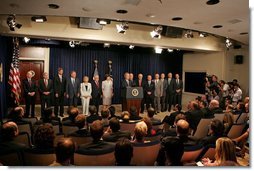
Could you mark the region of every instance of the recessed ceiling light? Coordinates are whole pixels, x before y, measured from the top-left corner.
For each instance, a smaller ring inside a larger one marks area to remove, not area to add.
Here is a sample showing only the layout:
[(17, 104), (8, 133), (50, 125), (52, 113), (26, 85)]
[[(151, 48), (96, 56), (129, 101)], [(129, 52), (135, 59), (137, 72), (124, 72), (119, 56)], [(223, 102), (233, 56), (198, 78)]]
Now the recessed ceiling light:
[(23, 40), (26, 44), (27, 43), (30, 41), (30, 38), (28, 37), (24, 37)]
[(155, 18), (156, 17), (155, 14), (150, 13), (145, 15), (150, 18)]
[(172, 20), (175, 21), (179, 21), (184, 19), (181, 17), (173, 17)]
[(32, 15), (31, 20), (38, 23), (42, 23), (48, 20), (47, 19), (45, 16), (33, 16)]
[(135, 46), (134, 45), (130, 45), (129, 48), (130, 49), (134, 49)]
[(161, 54), (163, 49), (158, 47), (155, 47), (154, 49), (156, 54)]
[(110, 43), (104, 43), (104, 48), (107, 48), (105, 47), (109, 48), (110, 47)]
[(208, 5), (214, 5), (219, 3), (221, 1), (217, 0), (209, 0), (205, 3)]
[(121, 14), (125, 14), (129, 12), (126, 10), (120, 9), (122, 10), (117, 10), (116, 13)]
[(167, 50), (169, 53), (173, 52), (173, 49), (168, 48)]
[(48, 4), (48, 7), (51, 9), (58, 9), (60, 6), (56, 4)]
[(95, 21), (101, 25), (111, 24), (110, 23), (112, 22), (110, 20), (106, 19), (99, 19), (99, 18)]
[(249, 33), (247, 32), (241, 32), (240, 35), (247, 35)]
[(220, 25), (214, 25), (213, 28), (222, 28), (224, 26)]

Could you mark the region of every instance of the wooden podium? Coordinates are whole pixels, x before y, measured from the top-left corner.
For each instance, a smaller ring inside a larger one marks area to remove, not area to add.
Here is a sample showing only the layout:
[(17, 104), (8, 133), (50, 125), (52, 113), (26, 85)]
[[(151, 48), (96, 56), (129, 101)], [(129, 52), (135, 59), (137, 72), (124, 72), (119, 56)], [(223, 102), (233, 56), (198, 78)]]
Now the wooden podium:
[(137, 108), (138, 114), (139, 114), (141, 106), (141, 102), (143, 98), (143, 88), (141, 87), (128, 87), (127, 86), (126, 91), (124, 94), (125, 98), (123, 100), (123, 111), (129, 111), (130, 113), (130, 108), (131, 106), (135, 106)]

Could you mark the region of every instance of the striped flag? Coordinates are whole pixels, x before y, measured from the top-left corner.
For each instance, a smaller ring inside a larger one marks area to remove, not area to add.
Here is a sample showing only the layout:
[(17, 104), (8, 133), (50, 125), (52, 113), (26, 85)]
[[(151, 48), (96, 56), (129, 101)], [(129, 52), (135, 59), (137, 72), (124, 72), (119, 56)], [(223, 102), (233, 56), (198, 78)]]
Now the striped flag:
[(19, 105), (20, 101), (21, 91), (21, 83), (20, 79), (19, 64), (19, 43), (17, 38), (14, 38), (13, 41), (14, 48), (13, 49), (13, 53), (11, 66), (10, 68), (9, 79), (8, 83), (10, 84), (11, 88), (12, 96), (14, 96), (15, 102), (15, 104)]

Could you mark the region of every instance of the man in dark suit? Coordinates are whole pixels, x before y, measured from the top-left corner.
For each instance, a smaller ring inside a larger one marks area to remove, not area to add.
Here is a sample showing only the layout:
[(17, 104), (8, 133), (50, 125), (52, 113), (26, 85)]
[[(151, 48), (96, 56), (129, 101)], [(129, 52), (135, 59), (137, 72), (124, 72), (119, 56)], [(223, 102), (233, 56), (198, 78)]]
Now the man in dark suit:
[(53, 82), (50, 78), (49, 80), (49, 76), (47, 72), (44, 72), (43, 75), (43, 79), (39, 80), (39, 88), (41, 103), (41, 115), (42, 119), (44, 116), (44, 112), (45, 108), (49, 108), (51, 106), (52, 102), (53, 85)]
[(172, 73), (168, 73), (167, 85), (166, 94), (166, 101), (167, 105), (166, 107), (169, 112), (171, 111), (171, 107), (174, 103), (175, 91), (175, 81), (172, 77)]
[(175, 86), (176, 84), (175, 88), (176, 86), (175, 90), (176, 94), (175, 95), (175, 104), (177, 104), (181, 105), (182, 97), (183, 82), (183, 81), (179, 79), (179, 74), (176, 74), (175, 77)]
[(122, 80), (121, 85), (121, 91), (122, 105), (122, 111), (125, 110), (127, 110), (127, 106), (125, 106), (126, 104), (126, 91), (127, 87), (131, 87), (131, 85), (129, 79), (129, 74), (127, 71), (124, 75), (124, 80)]
[(154, 109), (154, 98), (155, 84), (152, 80), (152, 76), (150, 75), (148, 75), (147, 78), (147, 80), (144, 87), (144, 94), (145, 98), (146, 108), (147, 110), (149, 107), (153, 107)]
[[(35, 104), (36, 96), (37, 86), (35, 80), (32, 80), (33, 75), (32, 71), (28, 71), (26, 77), (27, 75), (27, 78), (23, 80), (24, 97), (25, 98), (26, 108), (25, 117), (29, 117), (30, 113), (32, 118), (33, 117), (35, 116)], [(30, 106), (31, 108), (31, 114), (30, 111)]]
[(59, 106), (60, 108), (60, 116), (64, 117), (63, 116), (64, 110), (64, 98), (66, 90), (66, 79), (63, 75), (63, 70), (62, 68), (58, 68), (58, 74), (59, 75), (55, 76), (53, 84), (54, 84), (54, 89), (55, 103), (55, 107), (54, 112), (56, 117), (58, 116)]
[(129, 73), (129, 78), (130, 86), (132, 87), (136, 87), (136, 82), (134, 81), (134, 77), (133, 73)]
[[(138, 79), (135, 81), (135, 85), (138, 87), (142, 87), (144, 92), (145, 81), (143, 79), (143, 74), (139, 73), (138, 75)], [(144, 111), (145, 98), (144, 96), (141, 102), (141, 111), (139, 112), (143, 113)]]
[(191, 129), (195, 131), (198, 125), (200, 120), (203, 118), (204, 118), (204, 114), (203, 113), (200, 109), (198, 103), (194, 101), (191, 101), (190, 104), (190, 110), (186, 112), (185, 111), (186, 118), (189, 124)]
[(77, 153), (81, 154), (90, 155), (96, 155), (109, 153), (113, 152), (115, 148), (115, 144), (110, 142), (108, 142), (101, 140), (102, 137), (104, 132), (102, 122), (98, 120), (96, 120), (91, 124), (90, 129), (91, 136), (93, 139), (94, 140), (90, 143), (80, 145), (77, 151)]
[(166, 94), (168, 83), (167, 85), (167, 80), (165, 79), (165, 75), (166, 74), (162, 73), (161, 72), (160, 79), (162, 86), (162, 91), (161, 104), (161, 108), (162, 112), (166, 111), (167, 109)]
[(91, 100), (92, 105), (96, 106), (97, 110), (97, 114), (98, 114), (99, 108), (99, 106), (101, 103), (102, 92), (101, 83), (99, 79), (99, 75), (95, 75), (94, 78), (91, 83), (92, 87), (92, 100), (91, 98), (92, 102)]
[(66, 81), (66, 96), (68, 100), (69, 106), (69, 107), (72, 106), (77, 107), (78, 102), (80, 94), (80, 81), (76, 76), (76, 72), (74, 71), (72, 71), (70, 75), (70, 79), (69, 77)]
[(122, 138), (128, 138), (130, 141), (131, 137), (131, 132), (124, 131), (120, 131), (120, 124), (119, 120), (115, 117), (113, 118), (111, 118), (109, 122), (109, 129), (104, 133), (103, 137), (102, 137), (104, 141), (111, 142), (116, 142)]

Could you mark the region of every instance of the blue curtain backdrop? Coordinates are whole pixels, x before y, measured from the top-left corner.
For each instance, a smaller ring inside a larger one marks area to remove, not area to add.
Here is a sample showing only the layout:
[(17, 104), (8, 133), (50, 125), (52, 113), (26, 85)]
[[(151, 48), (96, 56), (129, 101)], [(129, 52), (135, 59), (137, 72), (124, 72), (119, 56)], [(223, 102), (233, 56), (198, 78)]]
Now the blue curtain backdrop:
[(108, 60), (112, 60), (112, 69), (114, 85), (114, 92), (113, 103), (120, 103), (120, 84), (122, 79), (125, 72), (130, 72), (134, 73), (134, 79), (136, 79), (138, 73), (143, 73), (145, 79), (148, 74), (152, 74), (153, 77), (155, 73), (165, 73), (172, 72), (173, 74), (178, 73), (182, 76), (182, 65), (183, 53), (180, 51), (174, 51), (174, 53), (170, 53), (164, 50), (162, 54), (155, 54), (152, 48), (136, 48), (132, 50), (125, 46), (116, 46), (108, 48), (105, 48), (97, 46), (90, 46), (86, 47), (71, 48), (67, 47), (50, 47), (50, 77), (53, 78), (57, 73), (57, 68), (61, 66), (64, 70), (64, 75), (69, 77), (69, 73), (73, 70), (77, 71), (77, 77), (81, 80), (84, 75), (88, 75), (92, 79), (94, 68), (93, 60), (98, 60), (98, 69), (101, 80), (103, 80), (106, 71), (108, 67)]
[(11, 103), (8, 96), (6, 96), (10, 94), (10, 92), (8, 88), (8, 77), (10, 66), (11, 61), (12, 57), (12, 47), (13, 49), (12, 38), (10, 37), (6, 37), (0, 36), (0, 63), (2, 63), (3, 71), (3, 75), (2, 82), (0, 82), (0, 119), (7, 115), (7, 105), (9, 106)]

